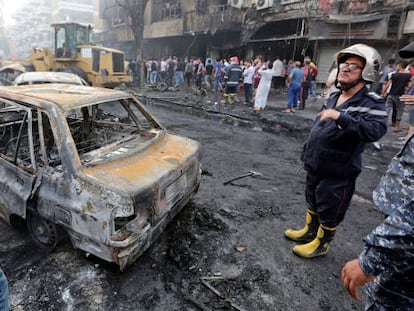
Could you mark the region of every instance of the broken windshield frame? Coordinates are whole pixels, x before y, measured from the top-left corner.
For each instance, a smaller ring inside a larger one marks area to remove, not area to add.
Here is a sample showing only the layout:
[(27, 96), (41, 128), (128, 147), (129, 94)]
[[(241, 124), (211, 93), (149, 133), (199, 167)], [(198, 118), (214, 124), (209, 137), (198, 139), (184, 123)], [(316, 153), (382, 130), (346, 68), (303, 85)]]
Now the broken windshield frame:
[(161, 129), (158, 124), (139, 108), (133, 100), (116, 100), (116, 101), (104, 102), (69, 110), (66, 114), (66, 119), (82, 165), (103, 161), (123, 154), (130, 150), (136, 150), (136, 144), (131, 144), (134, 148), (122, 145), (126, 142), (139, 138), (139, 144), (146, 142), (157, 136)]

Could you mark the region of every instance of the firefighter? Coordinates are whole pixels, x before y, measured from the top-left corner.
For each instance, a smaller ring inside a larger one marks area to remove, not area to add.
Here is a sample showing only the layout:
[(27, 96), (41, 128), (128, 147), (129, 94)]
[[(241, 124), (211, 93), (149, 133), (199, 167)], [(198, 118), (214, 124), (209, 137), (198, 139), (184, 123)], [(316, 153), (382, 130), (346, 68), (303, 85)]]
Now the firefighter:
[(234, 101), (238, 101), (237, 97), (238, 89), (239, 85), (243, 80), (242, 68), (240, 67), (238, 58), (239, 57), (235, 56), (230, 58), (230, 65), (225, 71), (224, 79), (225, 83), (225, 88), (224, 99), (224, 103), (233, 103)]
[(337, 227), (344, 218), (354, 192), (356, 179), (361, 171), (361, 156), (366, 143), (378, 141), (387, 131), (387, 115), (384, 103), (384, 99), (375, 93), (369, 91), (366, 85), (376, 82), (376, 75), (382, 58), (375, 49), (364, 44), (356, 44), (340, 51), (336, 56), (338, 73), (336, 77), (340, 91), (332, 93), (318, 115), (307, 139), (301, 158), (307, 173), (305, 194), (307, 206), (305, 226), (299, 230), (289, 229), (285, 230), (285, 237), (289, 239), (303, 244), (296, 245), (293, 249), (294, 254), (306, 258), (312, 258), (327, 254), (329, 247), (329, 243), (333, 240)]

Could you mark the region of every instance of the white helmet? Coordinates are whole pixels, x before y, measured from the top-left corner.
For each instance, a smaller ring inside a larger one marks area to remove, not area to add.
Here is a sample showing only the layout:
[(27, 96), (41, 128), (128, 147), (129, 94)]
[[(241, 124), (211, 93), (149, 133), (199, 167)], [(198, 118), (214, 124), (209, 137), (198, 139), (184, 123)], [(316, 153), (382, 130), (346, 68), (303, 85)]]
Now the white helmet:
[(339, 64), (344, 62), (349, 56), (353, 55), (358, 56), (364, 59), (365, 63), (364, 67), (362, 71), (362, 79), (367, 83), (375, 83), (376, 79), (378, 73), (382, 62), (382, 58), (376, 49), (365, 44), (356, 44), (339, 51), (336, 55), (336, 61), (338, 65), (338, 73), (339, 71)]

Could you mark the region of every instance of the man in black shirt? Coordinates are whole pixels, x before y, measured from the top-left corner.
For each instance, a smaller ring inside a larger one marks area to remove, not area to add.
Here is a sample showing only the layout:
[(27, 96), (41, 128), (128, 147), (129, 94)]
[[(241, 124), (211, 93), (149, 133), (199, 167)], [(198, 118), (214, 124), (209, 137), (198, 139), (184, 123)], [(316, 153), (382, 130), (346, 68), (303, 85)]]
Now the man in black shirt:
[(392, 124), (394, 127), (393, 132), (401, 132), (400, 122), (402, 118), (404, 104), (400, 100), (400, 96), (405, 93), (405, 89), (409, 82), (411, 78), (410, 73), (404, 71), (408, 64), (407, 61), (403, 60), (397, 63), (396, 72), (392, 73), (384, 88), (386, 90), (391, 85), (387, 98), (386, 103), (388, 114), (392, 109)]

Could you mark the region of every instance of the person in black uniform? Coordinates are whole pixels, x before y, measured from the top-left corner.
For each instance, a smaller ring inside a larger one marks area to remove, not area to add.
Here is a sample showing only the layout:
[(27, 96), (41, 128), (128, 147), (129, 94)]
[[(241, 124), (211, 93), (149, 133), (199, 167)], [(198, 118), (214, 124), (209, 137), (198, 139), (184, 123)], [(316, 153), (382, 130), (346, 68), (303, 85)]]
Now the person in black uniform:
[(378, 141), (387, 131), (387, 115), (383, 97), (373, 92), (369, 92), (366, 84), (374, 83), (381, 61), (381, 57), (375, 49), (364, 44), (355, 44), (338, 52), (336, 56), (338, 71), (336, 82), (338, 91), (332, 93), (318, 115), (307, 139), (301, 158), (307, 173), (305, 195), (307, 205), (306, 222), (304, 227), (300, 230), (288, 229), (284, 232), (286, 238), (303, 244), (296, 245), (293, 249), (294, 254), (306, 258), (311, 258), (328, 254), (329, 244), (333, 239), (337, 227), (344, 218), (354, 192), (356, 179), (361, 171), (361, 156), (366, 143)]

